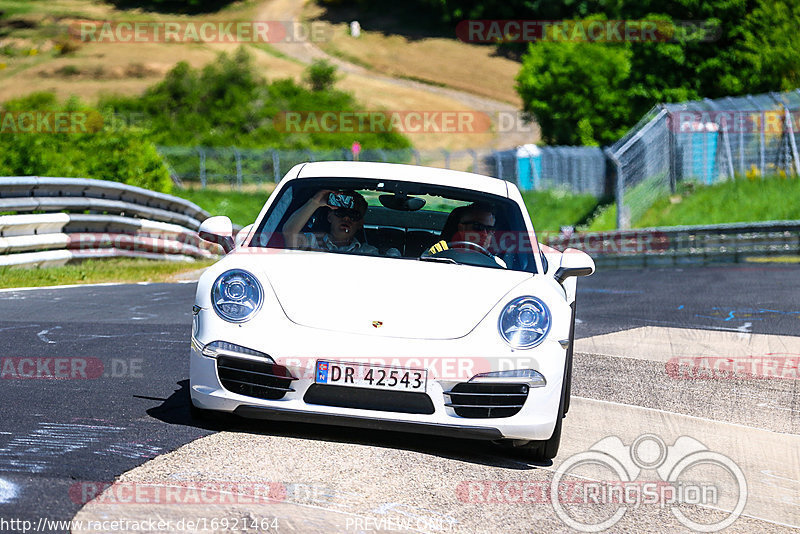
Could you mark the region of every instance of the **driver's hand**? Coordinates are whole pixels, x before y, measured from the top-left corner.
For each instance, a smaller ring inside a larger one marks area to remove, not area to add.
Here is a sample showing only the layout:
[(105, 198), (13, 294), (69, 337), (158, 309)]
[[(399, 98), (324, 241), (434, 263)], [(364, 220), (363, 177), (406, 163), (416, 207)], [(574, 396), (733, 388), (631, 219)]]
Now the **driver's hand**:
[(329, 207), (333, 209), (338, 209), (334, 206), (330, 206), (328, 203), (328, 199), (329, 195), (334, 192), (331, 190), (320, 190), (309, 200), (317, 207)]

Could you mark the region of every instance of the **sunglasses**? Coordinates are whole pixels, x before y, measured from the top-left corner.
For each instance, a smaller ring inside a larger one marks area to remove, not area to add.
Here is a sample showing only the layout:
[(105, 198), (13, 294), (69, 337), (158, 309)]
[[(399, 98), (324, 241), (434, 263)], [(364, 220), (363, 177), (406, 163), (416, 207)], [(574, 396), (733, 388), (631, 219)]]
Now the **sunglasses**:
[(473, 221), (464, 221), (464, 222), (459, 223), (463, 225), (472, 227), (473, 230), (480, 232), (490, 232), (495, 231), (495, 226), (491, 225), (486, 225), (479, 222)]
[(358, 210), (354, 209), (341, 208), (333, 210), (333, 214), (338, 218), (343, 218), (348, 217), (353, 222), (359, 221), (363, 218), (363, 214)]

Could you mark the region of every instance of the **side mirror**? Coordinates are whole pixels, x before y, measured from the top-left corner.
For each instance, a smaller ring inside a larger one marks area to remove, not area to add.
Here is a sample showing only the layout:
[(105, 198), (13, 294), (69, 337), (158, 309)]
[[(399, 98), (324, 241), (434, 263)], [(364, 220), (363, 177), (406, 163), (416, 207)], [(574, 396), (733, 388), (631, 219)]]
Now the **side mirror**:
[(226, 216), (215, 216), (205, 220), (200, 224), (199, 231), (199, 235), (201, 239), (220, 245), (226, 253), (230, 252), (235, 246), (233, 238), (233, 227), (230, 219)]
[(236, 247), (241, 246), (247, 239), (255, 224), (250, 224), (241, 229), (236, 235), (234, 242)]
[(561, 284), (566, 278), (574, 276), (590, 276), (595, 270), (595, 266), (594, 262), (590, 256), (584, 252), (573, 248), (567, 248), (562, 254), (561, 262), (560, 266), (554, 275), (555, 280)]

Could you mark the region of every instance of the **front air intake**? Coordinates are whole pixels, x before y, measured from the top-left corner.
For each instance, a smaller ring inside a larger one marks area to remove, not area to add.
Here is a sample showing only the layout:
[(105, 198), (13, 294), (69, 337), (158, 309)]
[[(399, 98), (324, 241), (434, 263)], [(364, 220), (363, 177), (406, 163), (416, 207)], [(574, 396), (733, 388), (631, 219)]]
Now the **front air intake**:
[(238, 394), (268, 400), (278, 400), (283, 398), (286, 393), (294, 391), (291, 387), (291, 382), (298, 379), (291, 375), (285, 367), (266, 362), (262, 363), (250, 360), (227, 357), (217, 357), (217, 370), (220, 382), (225, 390)]
[(474, 382), (456, 384), (451, 390), (444, 392), (445, 398), (445, 406), (452, 408), (458, 416), (466, 418), (498, 418), (511, 417), (520, 411), (528, 395), (529, 385), (522, 384), (472, 383)]

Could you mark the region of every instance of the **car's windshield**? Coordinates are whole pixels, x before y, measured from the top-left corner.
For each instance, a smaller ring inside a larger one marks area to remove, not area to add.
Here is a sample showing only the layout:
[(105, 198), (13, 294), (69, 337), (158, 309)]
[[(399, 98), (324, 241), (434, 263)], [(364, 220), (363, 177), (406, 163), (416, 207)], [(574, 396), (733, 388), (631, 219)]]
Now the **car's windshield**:
[(269, 211), (258, 227), (248, 246), (367, 255), (469, 265), (536, 273), (534, 257), (535, 238), (527, 229), (518, 205), (509, 199), (472, 190), (427, 184), (369, 179), (299, 179), (279, 191)]

